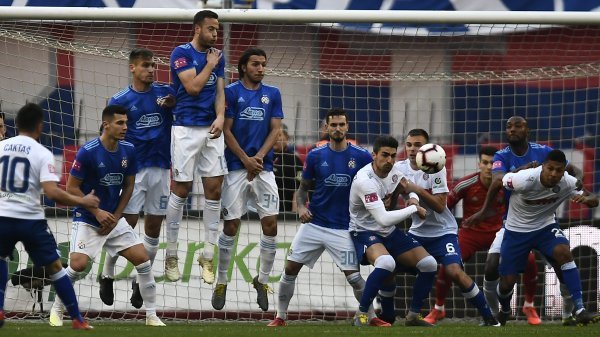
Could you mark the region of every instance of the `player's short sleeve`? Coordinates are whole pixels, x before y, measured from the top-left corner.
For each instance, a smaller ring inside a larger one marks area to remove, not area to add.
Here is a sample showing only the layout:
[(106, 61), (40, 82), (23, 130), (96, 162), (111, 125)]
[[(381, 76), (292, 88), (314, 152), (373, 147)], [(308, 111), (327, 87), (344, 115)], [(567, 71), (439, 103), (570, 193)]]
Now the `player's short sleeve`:
[(279, 118), (283, 119), (284, 117), (282, 106), (282, 102), (281, 95), (280, 91), (276, 88), (273, 90), (273, 94), (272, 98), (273, 100), (272, 105), (271, 118)]
[(234, 91), (232, 87), (227, 87), (224, 89), (225, 97), (225, 117), (228, 118), (235, 119), (236, 115), (237, 99), (236, 95), (236, 91)]
[(218, 64), (215, 68), (214, 71), (217, 77), (224, 78), (225, 76), (225, 56), (222, 52), (222, 56), (220, 59)]
[(125, 173), (126, 176), (134, 176), (136, 175), (138, 170), (137, 161), (137, 156), (135, 152), (135, 148), (132, 146), (128, 148), (128, 164)]
[(114, 96), (110, 98), (107, 105), (120, 105), (118, 101), (118, 98), (117, 100)]
[(449, 190), (447, 182), (447, 177), (446, 168), (443, 168), (442, 170), (432, 175), (430, 175), (431, 183), (431, 188), (432, 194), (436, 194), (447, 193), (449, 192)]
[(521, 191), (525, 189), (529, 185), (527, 181), (533, 181), (533, 179), (529, 179), (532, 175), (532, 169), (525, 169), (527, 170), (522, 170), (516, 173), (508, 172), (502, 179), (503, 186), (506, 190), (513, 191)]
[(317, 155), (313, 152), (315, 151), (310, 151), (305, 159), (303, 166), (302, 177), (303, 180), (311, 180), (315, 179), (315, 173), (314, 164), (317, 159)]
[(504, 173), (509, 172), (509, 168), (502, 153), (497, 152), (494, 154), (492, 168), (492, 173)]
[(171, 55), (170, 61), (170, 65), (174, 72), (178, 74), (183, 71), (187, 70), (194, 67), (193, 60), (189, 55), (186, 49), (180, 47), (176, 47), (173, 51)]
[(86, 176), (86, 172), (89, 172), (90, 168), (88, 157), (89, 157), (88, 152), (83, 146), (77, 153), (69, 174), (80, 180), (85, 180)]
[(369, 164), (372, 162), (372, 158), (371, 154), (368, 153), (368, 151), (365, 151), (361, 152), (360, 160), (359, 160), (357, 168), (360, 169)]
[(358, 178), (354, 180), (353, 184), (355, 184), (355, 192), (361, 199), (364, 205), (367, 210), (371, 210), (383, 207), (385, 208), (383, 201), (379, 197), (377, 193), (377, 188), (371, 179)]
[(40, 182), (44, 182), (53, 181), (58, 182), (59, 178), (57, 175), (57, 171), (55, 165), (54, 157), (51, 152), (45, 150), (41, 159), (42, 165), (40, 169)]

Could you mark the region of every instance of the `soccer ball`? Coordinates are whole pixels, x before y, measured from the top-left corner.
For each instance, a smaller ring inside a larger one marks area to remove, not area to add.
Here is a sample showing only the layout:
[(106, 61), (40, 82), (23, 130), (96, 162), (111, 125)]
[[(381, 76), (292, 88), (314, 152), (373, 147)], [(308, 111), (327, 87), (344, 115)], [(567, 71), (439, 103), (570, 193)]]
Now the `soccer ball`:
[(433, 174), (439, 172), (444, 168), (446, 161), (446, 154), (444, 150), (440, 145), (430, 143), (422, 146), (418, 151), (416, 155), (416, 163), (419, 169), (429, 174)]

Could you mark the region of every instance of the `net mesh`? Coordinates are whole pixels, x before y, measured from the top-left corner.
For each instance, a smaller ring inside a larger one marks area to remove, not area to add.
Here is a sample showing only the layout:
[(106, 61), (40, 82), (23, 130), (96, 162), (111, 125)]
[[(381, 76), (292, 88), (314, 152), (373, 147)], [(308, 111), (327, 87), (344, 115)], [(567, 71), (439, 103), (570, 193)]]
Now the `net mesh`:
[[(237, 61), (242, 51), (253, 45), (267, 50), (268, 72), (265, 82), (281, 88), (286, 125), (290, 136), (289, 146), (301, 160), (322, 136), (320, 125), (326, 110), (337, 105), (349, 110), (351, 137), (367, 149), (378, 134), (390, 134), (402, 141), (407, 131), (417, 127), (428, 129), (433, 141), (446, 148), (449, 182), (477, 170), (477, 148), (482, 145), (504, 146), (504, 122), (515, 113), (527, 118), (532, 129), (529, 139), (563, 149), (571, 162), (585, 171), (584, 184), (589, 191), (600, 192), (600, 167), (598, 163), (600, 91), (600, 28), (593, 26), (490, 25), (431, 26), (384, 25), (366, 30), (360, 23), (328, 24), (247, 24), (223, 22), (219, 45), (225, 52), (228, 81), (237, 80)], [(4, 21), (0, 22), (0, 97), (10, 136), (15, 134), (13, 118), (24, 102), (38, 102), (46, 110), (48, 123), (41, 141), (52, 150), (63, 169), (63, 184), (78, 147), (98, 134), (100, 114), (110, 96), (129, 84), (128, 55), (133, 47), (147, 47), (156, 54), (158, 81), (170, 83), (169, 56), (174, 47), (192, 40), (192, 24), (114, 21)], [(158, 254), (153, 270), (157, 279), (158, 307), (163, 316), (184, 319), (212, 318), (241, 319), (272, 318), (272, 313), (262, 313), (257, 307), (251, 281), (257, 270), (260, 228), (256, 216), (245, 218), (236, 244), (225, 311), (213, 311), (210, 302), (212, 287), (202, 283), (196, 259), (204, 236), (201, 224), (202, 192), (197, 183), (189, 200), (180, 234), (180, 266), (185, 276), (177, 283), (163, 282), (163, 250)], [(302, 270), (290, 308), (290, 319), (344, 319), (353, 315), (357, 305), (347, 281), (326, 253), (312, 270)], [(589, 310), (598, 309), (598, 250), (600, 246), (599, 212), (564, 204), (557, 212), (563, 226), (568, 227), (584, 283), (584, 300)], [(120, 259), (117, 268), (115, 306), (103, 306), (98, 296), (97, 277), (104, 260), (103, 254), (89, 267), (87, 277), (75, 284), (82, 310), (103, 317), (139, 317), (129, 303), (134, 268)], [(551, 318), (561, 315), (556, 277), (540, 263), (540, 282), (536, 303), (541, 315)], [(277, 258), (271, 279), (275, 291), (288, 249), (300, 223), (294, 212), (287, 208), (280, 216)], [(71, 224), (63, 208), (45, 199), (52, 229), (66, 258)], [(5, 310), (20, 317), (32, 317), (31, 308), (37, 301), (24, 287), (9, 285)], [(446, 301), (448, 317), (476, 317), (456, 286)], [(398, 276), (397, 311), (403, 316), (409, 303), (413, 277)], [(481, 287), (486, 253), (479, 253), (465, 265), (467, 271)], [(19, 245), (9, 271), (14, 273), (28, 266), (28, 256)], [(47, 286), (40, 298), (46, 312), (55, 295)], [(270, 297), (272, 310), (277, 302), (276, 293)], [(522, 303), (522, 291), (517, 291), (516, 303)], [(460, 203), (454, 213), (459, 219), (462, 214)], [(363, 268), (364, 278), (371, 269)]]

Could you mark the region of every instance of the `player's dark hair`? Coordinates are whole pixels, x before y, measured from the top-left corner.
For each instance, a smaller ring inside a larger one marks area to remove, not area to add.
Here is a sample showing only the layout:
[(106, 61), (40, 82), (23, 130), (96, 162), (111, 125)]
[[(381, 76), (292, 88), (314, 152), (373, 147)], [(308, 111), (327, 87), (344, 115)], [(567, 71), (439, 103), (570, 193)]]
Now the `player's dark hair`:
[(109, 105), (104, 108), (104, 109), (102, 113), (102, 121), (111, 121), (114, 117), (117, 114), (121, 115), (125, 115), (127, 114), (127, 110), (123, 107), (118, 105)]
[(482, 156), (483, 155), (491, 156), (493, 157), (498, 150), (496, 147), (492, 146), (482, 146), (479, 151), (478, 156), (480, 160)]
[(259, 48), (253, 47), (246, 49), (240, 57), (239, 61), (238, 62), (238, 73), (240, 81), (242, 79), (244, 75), (244, 70), (243, 72), (242, 66), (247, 64), (251, 56), (261, 56), (265, 57), (266, 60), (267, 57), (266, 52), (263, 50)]
[(419, 136), (423, 136), (425, 139), (426, 143), (429, 143), (429, 136), (427, 132), (423, 129), (417, 128), (418, 129), (413, 129), (408, 132), (408, 136), (412, 137)]
[(544, 161), (545, 162), (549, 161), (553, 161), (561, 163), (565, 165), (567, 164), (567, 162), (565, 154), (561, 150), (555, 149), (551, 151), (550, 151)]
[(378, 153), (381, 148), (384, 147), (389, 147), (397, 149), (399, 145), (399, 143), (394, 137), (387, 135), (381, 135), (383, 136), (378, 136), (375, 140), (373, 147), (373, 152)]
[(343, 116), (347, 118), (346, 112), (343, 108), (335, 107), (328, 110), (327, 113), (325, 117), (325, 122), (328, 124), (332, 116)]
[(141, 59), (143, 60), (146, 59), (152, 59), (154, 55), (154, 54), (151, 50), (144, 48), (135, 48), (130, 52), (129, 57), (129, 63), (132, 64)]
[(5, 120), (5, 113), (1, 111), (0, 112), (0, 119)]
[(36, 131), (40, 123), (43, 123), (44, 115), (43, 109), (36, 104), (32, 103), (28, 103), (19, 110), (15, 122), (16, 122), (16, 126), (19, 131), (32, 132)]
[(197, 12), (194, 17), (193, 24), (196, 25), (201, 25), (206, 18), (218, 19), (218, 14), (212, 11), (208, 10), (203, 10), (198, 12)]

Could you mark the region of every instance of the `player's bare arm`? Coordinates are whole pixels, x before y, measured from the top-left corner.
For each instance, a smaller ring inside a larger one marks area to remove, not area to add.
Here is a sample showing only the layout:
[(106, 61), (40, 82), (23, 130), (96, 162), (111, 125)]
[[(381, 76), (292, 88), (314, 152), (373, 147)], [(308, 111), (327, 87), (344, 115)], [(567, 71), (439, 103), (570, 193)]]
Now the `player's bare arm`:
[(200, 73), (196, 73), (195, 67), (188, 69), (177, 74), (187, 93), (191, 96), (198, 96), (208, 81), (215, 67), (218, 63), (222, 56), (222, 51), (212, 48), (207, 50), (206, 64)]
[(129, 201), (133, 193), (135, 182), (135, 175), (129, 175), (131, 176), (126, 176), (123, 183), (120, 197), (119, 202), (115, 210), (114, 215), (117, 222), (122, 216), (122, 212), (125, 208)]
[(282, 121), (280, 118), (271, 118), (270, 125), (270, 131), (268, 135), (260, 149), (255, 156), (255, 157), (259, 159), (262, 164), (264, 156), (272, 149), (276, 142), (279, 134), (279, 130), (281, 129)]
[(296, 200), (298, 212), (301, 222), (304, 223), (310, 222), (312, 219), (312, 215), (310, 211), (306, 206), (308, 201), (308, 191), (312, 190), (314, 186), (314, 180), (308, 180), (304, 179), (300, 181), (300, 185), (296, 193)]
[[(95, 208), (85, 208), (96, 217), (96, 220), (100, 223), (102, 227), (109, 226), (113, 226), (117, 223), (112, 213), (108, 212), (97, 207)], [(67, 182), (66, 191), (71, 194), (80, 197), (84, 197), (84, 195), (80, 188), (83, 181), (71, 175), (69, 175)]]
[(485, 218), (487, 213), (490, 209), (493, 202), (499, 192), (503, 187), (502, 183), (502, 179), (506, 173), (503, 172), (496, 172), (492, 174), (492, 181), (488, 189), (487, 195), (483, 205), (481, 209), (470, 217), (464, 220), (464, 224), (471, 226), (475, 226), (479, 224)]
[(211, 138), (218, 138), (221, 134), (224, 127), (225, 113), (225, 109), (224, 78), (218, 78), (217, 83), (216, 94), (214, 106), (215, 106), (216, 118), (211, 125), (209, 133), (212, 134)]
[(446, 208), (446, 201), (448, 193), (444, 193), (432, 194), (430, 192), (415, 184), (406, 184), (404, 188), (405, 192), (408, 193), (412, 192), (417, 194), (420, 200), (420, 202), (424, 202), (437, 213), (442, 213)]
[[(263, 170), (262, 159), (260, 160), (254, 156), (250, 158), (241, 147), (237, 141), (231, 130), (233, 123), (233, 118), (226, 118), (223, 131), (224, 133), (224, 139), (227, 146), (235, 156), (237, 156), (240, 160), (249, 174), (248, 178), (252, 178)], [(250, 181), (253, 179), (249, 179)]]
[(99, 204), (99, 200), (94, 194), (94, 189), (88, 194), (84, 196), (80, 196), (71, 194), (59, 188), (56, 182), (53, 181), (41, 182), (41, 184), (43, 189), (46, 196), (58, 203), (69, 206), (74, 206), (78, 205), (83, 207), (87, 209), (92, 208), (97, 208)]

